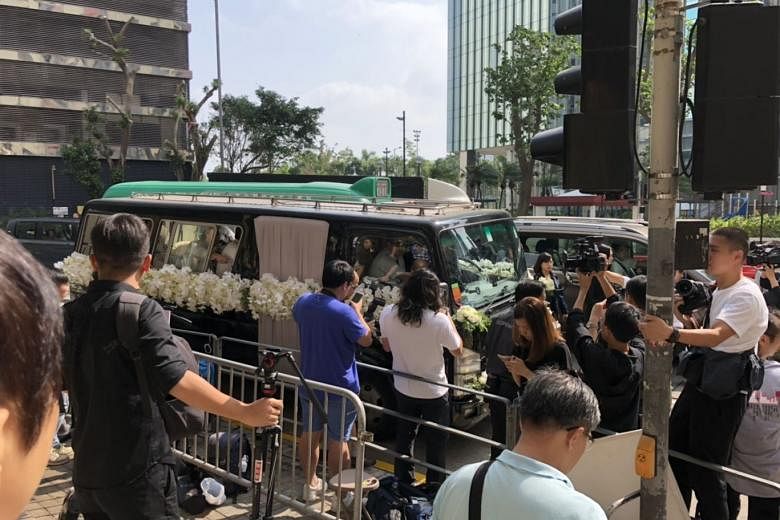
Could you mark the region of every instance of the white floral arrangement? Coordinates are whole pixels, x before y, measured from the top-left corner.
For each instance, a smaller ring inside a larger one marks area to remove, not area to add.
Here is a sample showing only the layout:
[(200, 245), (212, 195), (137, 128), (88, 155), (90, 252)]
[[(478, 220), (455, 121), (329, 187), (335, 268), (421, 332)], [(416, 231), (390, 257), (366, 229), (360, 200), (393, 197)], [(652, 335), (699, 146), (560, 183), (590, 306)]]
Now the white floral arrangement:
[(510, 262), (500, 261), (494, 263), (488, 259), (474, 260), (466, 260), (460, 259), (458, 261), (460, 268), (483, 276), (488, 276), (492, 275), (501, 278), (511, 278), (515, 276), (515, 266)]
[(461, 305), (453, 317), (454, 321), (459, 324), (460, 328), (466, 332), (486, 332), (491, 324), (491, 320), (484, 312), (480, 311), (473, 307), (468, 305)]
[[(291, 277), (282, 282), (267, 272), (257, 280), (245, 279), (236, 274), (228, 273), (219, 276), (211, 272), (193, 273), (189, 267), (179, 268), (166, 264), (163, 268), (149, 270), (141, 280), (140, 289), (146, 296), (195, 312), (208, 309), (218, 314), (231, 311), (251, 313), (255, 320), (265, 316), (275, 320), (291, 319), (293, 305), (303, 293), (320, 291), (320, 285), (312, 279), (301, 280)], [(54, 266), (67, 275), (75, 293), (84, 292), (92, 279), (92, 267), (88, 256), (75, 252)], [(382, 299), (386, 305), (396, 303), (400, 298), (400, 288), (385, 286), (374, 289), (362, 283), (357, 290), (364, 294), (363, 308), (368, 309), (374, 299)], [(369, 320), (378, 318), (384, 307), (378, 306)]]

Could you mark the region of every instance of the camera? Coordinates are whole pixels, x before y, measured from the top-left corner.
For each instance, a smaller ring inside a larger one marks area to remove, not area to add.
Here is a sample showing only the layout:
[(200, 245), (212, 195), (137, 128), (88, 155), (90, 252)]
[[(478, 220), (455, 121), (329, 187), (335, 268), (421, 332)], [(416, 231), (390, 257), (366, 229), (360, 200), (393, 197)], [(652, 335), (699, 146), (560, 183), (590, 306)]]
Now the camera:
[(711, 304), (712, 297), (710, 289), (705, 283), (684, 279), (678, 282), (675, 286), (676, 293), (683, 298), (683, 302), (680, 308), (680, 312), (687, 315), (692, 313), (697, 310), (707, 307)]
[(747, 264), (751, 266), (765, 265), (776, 266), (780, 266), (780, 245), (776, 243), (762, 243), (752, 242), (750, 245), (750, 249), (747, 258)]
[(585, 273), (601, 272), (606, 270), (606, 260), (601, 255), (602, 251), (599, 244), (603, 237), (595, 236), (590, 236), (577, 239), (574, 243), (574, 254), (570, 255), (565, 255), (564, 265), (566, 271), (579, 271)]

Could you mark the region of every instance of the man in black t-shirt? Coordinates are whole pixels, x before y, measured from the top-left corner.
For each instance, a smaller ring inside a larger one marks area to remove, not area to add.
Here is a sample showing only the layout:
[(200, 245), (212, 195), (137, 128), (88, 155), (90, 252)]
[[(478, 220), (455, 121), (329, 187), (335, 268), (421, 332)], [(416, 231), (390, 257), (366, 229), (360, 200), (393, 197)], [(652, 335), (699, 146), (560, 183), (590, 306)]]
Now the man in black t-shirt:
[[(152, 404), (150, 417), (139, 387), (134, 363), (117, 336), (116, 319), (119, 297), (125, 291), (138, 292), (141, 276), (150, 269), (149, 232), (142, 220), (129, 214), (116, 214), (99, 221), (91, 232), (93, 254), (90, 259), (97, 277), (84, 295), (64, 307), (65, 327), (64, 361), (66, 382), (74, 412), (73, 447), (75, 451), (73, 478), (80, 508), (86, 520), (142, 520), (179, 519), (173, 453), (158, 407)], [(247, 405), (220, 392), (197, 374), (189, 371), (173, 340), (171, 330), (160, 304), (147, 298), (140, 306), (138, 339), (142, 363), (145, 368), (150, 387), (200, 409), (257, 427), (278, 424), (283, 403), (275, 399), (262, 399)]]
[[(600, 428), (617, 432), (630, 431), (639, 427), (639, 417), (644, 358), (644, 347), (639, 336), (640, 313), (634, 306), (620, 301), (603, 273), (593, 274), (579, 273), (579, 292), (573, 311), (569, 314), (566, 325), (566, 336), (569, 347), (581, 366), (584, 379), (598, 397), (601, 414)], [(595, 277), (608, 297), (603, 324), (595, 340), (587, 325), (583, 305)]]

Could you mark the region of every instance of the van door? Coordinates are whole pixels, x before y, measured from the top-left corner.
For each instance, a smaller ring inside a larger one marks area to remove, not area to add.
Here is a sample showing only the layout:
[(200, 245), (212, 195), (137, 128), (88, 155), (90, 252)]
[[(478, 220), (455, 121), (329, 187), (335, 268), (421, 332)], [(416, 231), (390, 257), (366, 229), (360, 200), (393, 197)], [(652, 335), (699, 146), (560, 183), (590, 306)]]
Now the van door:
[[(259, 258), (259, 278), (265, 273), (270, 273), (282, 281), (293, 276), (299, 280), (312, 279), (320, 282), (325, 259), (329, 227), (328, 221), (285, 217), (260, 216), (254, 219), (255, 232)], [(300, 347), (297, 327), (293, 319), (281, 320), (273, 320), (269, 318), (261, 318), (258, 322), (259, 343), (296, 349)]]

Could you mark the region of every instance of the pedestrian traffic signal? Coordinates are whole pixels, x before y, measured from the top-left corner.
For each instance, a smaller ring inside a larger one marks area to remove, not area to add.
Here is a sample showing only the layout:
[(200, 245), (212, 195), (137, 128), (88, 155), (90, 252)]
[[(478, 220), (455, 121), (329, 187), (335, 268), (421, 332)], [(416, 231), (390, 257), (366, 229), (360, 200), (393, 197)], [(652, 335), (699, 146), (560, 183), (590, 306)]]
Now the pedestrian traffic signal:
[(581, 65), (572, 67), (558, 74), (555, 79), (555, 91), (559, 94), (580, 95), (580, 113), (564, 115), (563, 126), (542, 132), (532, 137), (530, 145), (532, 157), (537, 160), (563, 166), (563, 187), (593, 193), (620, 193), (632, 190), (636, 171), (633, 137), (635, 124), (635, 102), (637, 3), (632, 1), (596, 0), (583, 0), (582, 4), (558, 15), (553, 23), (557, 35), (582, 34)]
[(696, 192), (730, 192), (755, 188), (760, 185), (776, 185), (780, 171), (780, 50), (780, 7), (757, 4), (720, 4), (700, 8), (696, 27), (697, 35), (694, 117), (692, 156), (692, 187)]

